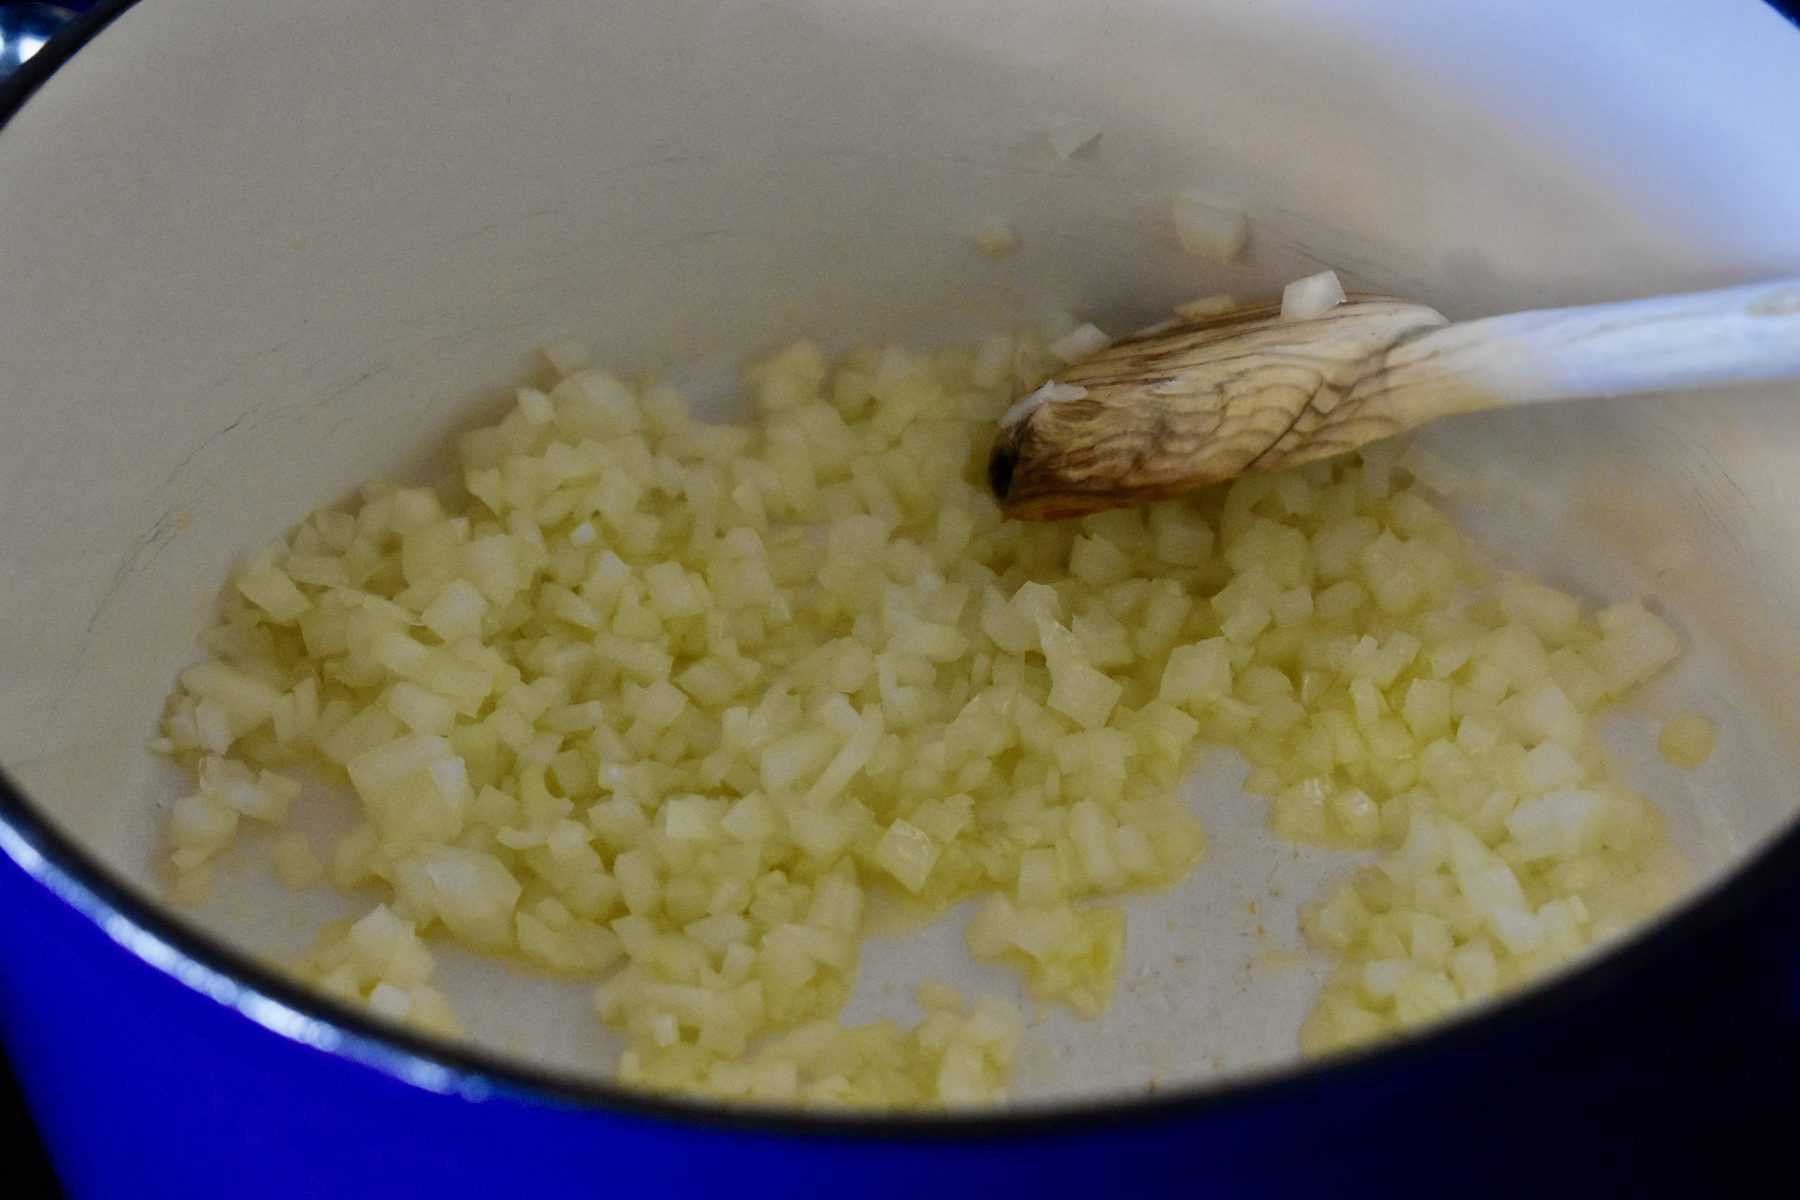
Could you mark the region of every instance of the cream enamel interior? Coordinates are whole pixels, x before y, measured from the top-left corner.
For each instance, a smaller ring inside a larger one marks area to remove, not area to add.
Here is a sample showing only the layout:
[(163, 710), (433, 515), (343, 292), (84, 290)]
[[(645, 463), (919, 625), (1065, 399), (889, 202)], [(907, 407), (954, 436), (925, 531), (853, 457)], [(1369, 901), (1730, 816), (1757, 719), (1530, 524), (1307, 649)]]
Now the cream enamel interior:
[[(1355, 286), (1421, 299), (1457, 316), (1800, 273), (1800, 146), (1783, 114), (1800, 107), (1800, 34), (1754, 0), (1651, 15), (1610, 0), (1556, 18), (1485, 0), (1441, 17), (1402, 3), (1137, 4), (1111, 9), (1055, 3), (536, 4), (507, 10), (469, 0), (259, 7), (163, 0), (130, 10), (49, 83), (0, 134), (0, 406), (0, 663), (0, 762), (61, 823), (147, 891), (164, 809), (180, 781), (141, 749), (232, 562), (310, 510), (369, 477), (428, 475), (447, 431), (487, 413), (544, 340), (578, 334), (619, 370), (663, 369), (721, 412), (740, 361), (799, 333), (838, 343), (869, 333), (932, 343), (1066, 308), (1117, 331), (1206, 291), (1261, 295), (1328, 265)], [(1658, 799), (1702, 876), (1717, 873), (1793, 819), (1800, 576), (1800, 393), (1790, 386), (1463, 418), (1429, 435), (1434, 449), (1495, 481), (1464, 519), (1518, 564), (1595, 596), (1649, 595), (1692, 644), (1682, 666), (1613, 724), (1625, 776)], [(1348, 866), (1344, 855), (1276, 844), (1224, 765), (1192, 781), (1213, 850), (1184, 888), (1133, 905), (1128, 967), (1113, 1011), (1095, 1026), (1057, 1016), (1035, 1030), (1017, 1090), (1026, 1097), (1164, 1086), (1288, 1059), (1318, 971), (1267, 952), (1300, 949), (1293, 911)], [(448, 988), (478, 981), (489, 1002), (462, 1005), (471, 1029), (492, 1045), (557, 1065), (605, 1061), (586, 993), (452, 958)], [(872, 948), (852, 1016), (910, 1011), (907, 982), (927, 974), (1003, 989), (1012, 981), (966, 962), (955, 922)], [(329, 901), (300, 913), (249, 854), (202, 919), (259, 950), (298, 945)], [(1249, 254), (1225, 269), (1177, 252), (1168, 196), (1191, 186), (1251, 213)], [(1692, 708), (1715, 716), (1720, 752), (1698, 772), (1670, 769), (1653, 751), (1658, 719)], [(1092, 117), (1101, 140), (1067, 161), (1049, 147), (1048, 122), (1062, 112)], [(976, 252), (969, 232), (1006, 213), (1022, 246), (1003, 260)]]

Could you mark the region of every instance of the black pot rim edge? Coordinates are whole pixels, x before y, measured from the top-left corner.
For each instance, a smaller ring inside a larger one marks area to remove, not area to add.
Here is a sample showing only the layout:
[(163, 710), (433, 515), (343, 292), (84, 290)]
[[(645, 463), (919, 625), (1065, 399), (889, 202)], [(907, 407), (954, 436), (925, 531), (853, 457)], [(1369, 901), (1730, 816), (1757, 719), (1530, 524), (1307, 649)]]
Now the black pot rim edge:
[[(1295, 1099), (1308, 1091), (1370, 1083), (1434, 1056), (1457, 1053), (1504, 1034), (1520, 1032), (1626, 990), (1629, 981), (1730, 925), (1754, 921), (1756, 909), (1800, 880), (1800, 821), (1795, 821), (1734, 870), (1593, 959), (1494, 1005), (1480, 1006), (1394, 1042), (1158, 1094), (942, 1115), (841, 1114), (729, 1106), (670, 1098), (601, 1080), (523, 1064), (465, 1044), (445, 1042), (388, 1026), (363, 1012), (283, 977), (143, 896), (62, 831), (0, 771), (0, 851), (134, 956), (272, 1031), (424, 1088), (474, 1101), (502, 1097), (737, 1133), (877, 1140), (979, 1140), (1086, 1132), (1123, 1123), (1156, 1123)], [(102, 0), (0, 85), (0, 131), (52, 74), (137, 0)]]

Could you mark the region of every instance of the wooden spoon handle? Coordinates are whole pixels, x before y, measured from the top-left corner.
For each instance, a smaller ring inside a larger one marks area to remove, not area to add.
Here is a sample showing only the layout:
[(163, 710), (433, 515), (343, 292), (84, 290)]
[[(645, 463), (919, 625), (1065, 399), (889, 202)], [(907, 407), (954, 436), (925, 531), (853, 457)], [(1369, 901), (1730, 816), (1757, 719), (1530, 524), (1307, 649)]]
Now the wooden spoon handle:
[(1359, 391), (1382, 394), (1403, 427), (1467, 409), (1800, 377), (1800, 278), (1705, 292), (1506, 315), (1446, 326), (1392, 348), (1382, 369), (1359, 382)]
[(1355, 383), (1339, 396), (1322, 389), (1291, 425), (1246, 468), (1257, 471), (1285, 469), (1418, 427), (1440, 417), (1496, 407), (1800, 377), (1800, 280), (1785, 280), (1705, 292), (1505, 315), (1443, 326), (1399, 338), (1366, 362)]

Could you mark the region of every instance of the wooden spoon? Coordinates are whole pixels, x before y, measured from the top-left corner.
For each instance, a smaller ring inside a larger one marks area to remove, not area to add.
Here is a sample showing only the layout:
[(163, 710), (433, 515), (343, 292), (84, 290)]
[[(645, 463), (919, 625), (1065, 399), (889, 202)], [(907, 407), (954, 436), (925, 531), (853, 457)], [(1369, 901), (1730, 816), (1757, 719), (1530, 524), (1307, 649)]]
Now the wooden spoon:
[(1425, 306), (1360, 293), (1311, 319), (1283, 319), (1276, 304), (1255, 305), (1156, 326), (1122, 339), (1063, 372), (1004, 416), (988, 463), (989, 480), (1007, 515), (1027, 519), (1061, 518), (1164, 498), (1246, 473), (1281, 469), (1342, 452), (1451, 414), (1546, 401), (1800, 377), (1800, 279), (1702, 293), (1509, 315), (1453, 324)]

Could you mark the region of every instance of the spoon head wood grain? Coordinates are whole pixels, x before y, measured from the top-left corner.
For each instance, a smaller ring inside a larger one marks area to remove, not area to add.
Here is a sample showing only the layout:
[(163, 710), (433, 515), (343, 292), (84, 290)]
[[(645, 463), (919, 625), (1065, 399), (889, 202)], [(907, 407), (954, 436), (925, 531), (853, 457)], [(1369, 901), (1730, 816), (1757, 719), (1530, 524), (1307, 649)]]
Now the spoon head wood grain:
[(1253, 471), (1273, 470), (1336, 454), (1407, 427), (1405, 413), (1381, 402), (1388, 352), (1448, 322), (1431, 308), (1383, 297), (1358, 295), (1313, 319), (1282, 319), (1277, 305), (1268, 303), (1166, 324), (1131, 335), (1057, 375), (1054, 386), (1019, 405), (1003, 419), (989, 462), (989, 480), (1007, 516), (1030, 519), (1059, 518), (1162, 499)]

